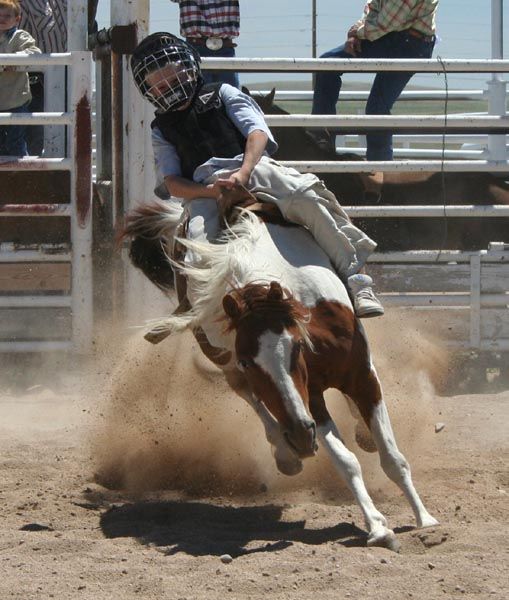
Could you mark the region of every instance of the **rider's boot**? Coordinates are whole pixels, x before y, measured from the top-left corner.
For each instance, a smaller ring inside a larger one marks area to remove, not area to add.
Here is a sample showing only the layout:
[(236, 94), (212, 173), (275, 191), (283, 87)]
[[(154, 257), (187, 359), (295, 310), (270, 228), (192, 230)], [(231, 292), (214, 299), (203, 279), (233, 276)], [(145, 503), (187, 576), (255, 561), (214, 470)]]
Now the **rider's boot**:
[(358, 273), (348, 278), (348, 286), (351, 291), (353, 296), (354, 310), (357, 317), (362, 318), (367, 318), (380, 316), (384, 314), (384, 309), (380, 302), (375, 295), (372, 289), (373, 281), (369, 275), (362, 273)]

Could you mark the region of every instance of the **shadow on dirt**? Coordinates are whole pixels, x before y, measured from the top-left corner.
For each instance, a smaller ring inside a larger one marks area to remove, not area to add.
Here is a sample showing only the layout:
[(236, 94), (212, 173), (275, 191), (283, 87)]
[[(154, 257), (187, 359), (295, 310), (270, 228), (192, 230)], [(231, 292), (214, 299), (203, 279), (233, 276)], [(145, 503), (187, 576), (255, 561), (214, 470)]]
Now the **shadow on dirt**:
[[(102, 531), (107, 538), (132, 537), (144, 544), (160, 547), (168, 555), (184, 552), (194, 556), (229, 554), (233, 557), (259, 552), (279, 551), (290, 546), (295, 542), (314, 545), (330, 542), (337, 542), (345, 546), (365, 546), (367, 534), (353, 524), (345, 523), (321, 529), (306, 529), (306, 521), (281, 521), (283, 509), (274, 505), (242, 507), (220, 506), (206, 503), (165, 501), (161, 502), (143, 502), (114, 507), (102, 514), (100, 524)], [(245, 548), (253, 542), (259, 542), (258, 546)]]

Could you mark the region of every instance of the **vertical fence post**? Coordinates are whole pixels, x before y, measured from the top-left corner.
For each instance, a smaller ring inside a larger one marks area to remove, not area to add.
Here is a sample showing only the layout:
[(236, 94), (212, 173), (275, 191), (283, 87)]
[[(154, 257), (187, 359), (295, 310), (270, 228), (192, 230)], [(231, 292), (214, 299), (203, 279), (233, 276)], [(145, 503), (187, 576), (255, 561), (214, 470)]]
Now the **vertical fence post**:
[[(506, 114), (506, 83), (498, 73), (493, 73), (488, 85), (488, 105), (489, 114), (502, 116)], [(492, 0), (491, 5), (492, 59), (503, 59), (503, 0)], [(489, 135), (488, 140), (489, 160), (494, 162), (507, 160), (506, 135)]]
[[(134, 84), (127, 60), (123, 61), (123, 84), (122, 88), (124, 117), (124, 145), (123, 158), (125, 163), (124, 174), (125, 195), (124, 200), (125, 210), (131, 208), (137, 203), (151, 197), (154, 187), (154, 174), (150, 136), (150, 123), (153, 118), (153, 110), (148, 102), (144, 100)], [(154, 295), (153, 286), (126, 261), (126, 315), (129, 322), (138, 323), (146, 317), (145, 307), (150, 304)], [(126, 25), (137, 23), (138, 42), (147, 35), (149, 26), (150, 4), (149, 0), (142, 0), (126, 5), (123, 0), (111, 0), (111, 25)]]
[(79, 50), (85, 50), (88, 46), (88, 0), (74, 0), (67, 2), (68, 18), (67, 16), (68, 28), (68, 51)]
[(72, 59), (69, 96), (70, 100), (70, 111), (73, 116), (73, 123), (69, 130), (69, 140), (70, 158), (72, 163), (71, 176), (71, 230), (72, 252), (72, 338), (74, 351), (81, 353), (91, 352), (93, 331), (92, 284), (92, 132), (91, 109), (92, 55), (87, 51), (77, 51), (72, 53)]
[(479, 350), (481, 347), (481, 252), (471, 255), (470, 264), (470, 345), (471, 349), (475, 349)]

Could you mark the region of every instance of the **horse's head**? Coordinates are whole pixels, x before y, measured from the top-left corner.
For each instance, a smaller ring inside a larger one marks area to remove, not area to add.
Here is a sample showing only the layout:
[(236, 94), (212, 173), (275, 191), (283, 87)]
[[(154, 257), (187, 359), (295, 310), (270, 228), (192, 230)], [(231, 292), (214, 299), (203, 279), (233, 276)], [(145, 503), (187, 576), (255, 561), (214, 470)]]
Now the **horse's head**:
[(235, 331), (235, 345), (239, 370), (243, 372), (251, 391), (258, 401), (262, 402), (277, 420), (288, 444), (300, 458), (313, 455), (316, 449), (316, 426), (309, 414), (308, 376), (305, 356), (310, 344), (304, 324), (309, 311), (282, 289), (279, 283), (274, 281), (269, 285), (251, 284), (233, 291), (223, 298), (223, 307), (229, 322), (228, 329)]
[(268, 94), (264, 95), (259, 92), (251, 93), (248, 87), (242, 86), (242, 92), (251, 97), (258, 105), (264, 114), (289, 114), (288, 112), (274, 103), (276, 89), (272, 88)]

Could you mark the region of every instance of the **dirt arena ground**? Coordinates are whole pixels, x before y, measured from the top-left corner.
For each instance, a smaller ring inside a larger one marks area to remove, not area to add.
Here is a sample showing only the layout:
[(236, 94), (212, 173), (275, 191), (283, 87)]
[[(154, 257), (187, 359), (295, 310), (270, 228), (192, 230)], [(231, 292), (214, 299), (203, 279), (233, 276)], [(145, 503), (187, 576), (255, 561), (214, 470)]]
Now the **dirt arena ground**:
[[(509, 391), (439, 396), (432, 385), (448, 375), (443, 349), (389, 318), (383, 324), (370, 322), (368, 326), (399, 445), (411, 463), (416, 485), (429, 510), (442, 524), (430, 530), (415, 530), (411, 510), (397, 489), (381, 473), (375, 456), (360, 451), (351, 437), (352, 421), (338, 395), (328, 396), (340, 429), (361, 461), (368, 488), (403, 545), (399, 555), (382, 548), (366, 548), (362, 515), (322, 454), (308, 461), (298, 478), (279, 476), (260, 426), (246, 406), (227, 389), (220, 376), (199, 355), (193, 341), (185, 335), (151, 348), (137, 333), (126, 343), (111, 335), (96, 360), (73, 370), (59, 361), (33, 368), (20, 362), (3, 360), (0, 395), (0, 599), (178, 600), (331, 598), (432, 600), (442, 598), (505, 599), (509, 597), (508, 554), (508, 434)], [(386, 340), (387, 324), (397, 339)], [(229, 564), (220, 559), (225, 553), (233, 558)]]

